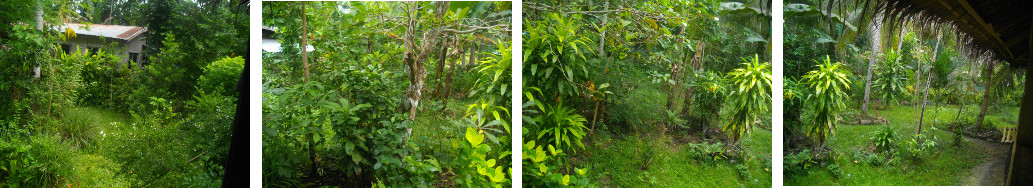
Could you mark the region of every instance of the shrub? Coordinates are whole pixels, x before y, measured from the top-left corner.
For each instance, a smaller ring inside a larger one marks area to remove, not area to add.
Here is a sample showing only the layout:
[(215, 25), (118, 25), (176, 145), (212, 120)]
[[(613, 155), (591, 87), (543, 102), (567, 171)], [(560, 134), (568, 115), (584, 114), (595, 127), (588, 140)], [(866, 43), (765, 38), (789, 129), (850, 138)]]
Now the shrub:
[[(46, 118), (50, 118), (60, 113), (62, 109), (71, 108), (78, 100), (78, 92), (83, 85), (81, 81), (81, 73), (83, 65), (89, 60), (86, 53), (75, 53), (70, 55), (66, 54), (61, 54), (58, 59), (41, 62), (41, 77), (38, 84), (33, 84), (30, 88), (29, 93), (30, 99), (38, 108), (33, 111), (40, 113), (33, 117)], [(38, 116), (42, 114), (48, 116)]]
[(829, 170), (832, 175), (837, 178), (841, 177), (844, 174), (839, 166), (839, 165), (836, 164), (826, 165), (826, 169)]
[(878, 92), (885, 103), (890, 104), (888, 103), (904, 100), (910, 95), (908, 83), (908, 78), (907, 71), (911, 69), (901, 61), (901, 55), (894, 50), (890, 50), (884, 54), (883, 59), (878, 66), (878, 73), (875, 77), (872, 85), (874, 90)]
[(100, 135), (100, 124), (98, 117), (93, 114), (94, 112), (79, 108), (71, 108), (69, 109), (65, 109), (62, 115), (61, 121), (55, 123), (53, 128), (55, 132), (61, 136), (62, 141), (68, 142), (72, 146), (75, 148), (82, 149), (91, 147)]
[(536, 139), (541, 139), (544, 137), (546, 141), (553, 142), (555, 146), (563, 149), (564, 144), (568, 147), (575, 145), (585, 148), (581, 140), (586, 133), (584, 129), (588, 128), (583, 124), (588, 120), (580, 115), (574, 113), (574, 109), (568, 108), (563, 105), (562, 101), (555, 105), (541, 103), (534, 97), (534, 93), (530, 91), (524, 93), (528, 100), (541, 113), (533, 112), (534, 116), (530, 120), (525, 117), (525, 121), (530, 121), (527, 125), (531, 125), (533, 133), (537, 133)]
[(181, 61), (186, 55), (181, 48), (174, 35), (170, 34), (164, 34), (166, 35), (162, 43), (164, 46), (160, 53), (149, 57), (150, 64), (145, 66), (144, 70), (137, 72), (132, 75), (129, 87), (134, 87), (147, 86), (147, 89), (135, 89), (131, 91), (127, 100), (130, 111), (141, 112), (150, 112), (156, 109), (148, 109), (152, 97), (167, 99), (187, 99), (193, 93), (181, 91), (192, 91), (192, 86), (187, 86), (187, 80), (191, 81), (194, 79), (187, 79), (185, 71), (180, 65)]
[(200, 161), (204, 161), (212, 157), (209, 150), (196, 150), (189, 140), (184, 140), (183, 130), (184, 129), (183, 117), (178, 113), (172, 111), (171, 102), (162, 98), (150, 97), (150, 101), (145, 108), (154, 110), (147, 112), (140, 112), (130, 111), (134, 123), (126, 125), (118, 125), (106, 139), (115, 139), (109, 145), (103, 146), (108, 153), (104, 156), (108, 156), (114, 161), (123, 164), (121, 169), (116, 173), (120, 176), (127, 177), (131, 186), (168, 186), (179, 185), (180, 180), (175, 177), (181, 177), (183, 173), (190, 173), (182, 169), (190, 169), (195, 165), (204, 165)]
[(727, 124), (723, 130), (730, 132), (730, 140), (732, 144), (737, 144), (742, 137), (748, 135), (752, 130), (754, 122), (768, 109), (770, 97), (771, 74), (769, 70), (770, 64), (766, 62), (764, 63), (758, 63), (758, 58), (756, 54), (751, 60), (742, 59), (747, 62), (742, 64), (746, 67), (736, 69), (728, 74), (729, 78), (733, 88), (729, 98), (733, 101), (734, 109)]
[(748, 170), (748, 169), (747, 165), (743, 163), (738, 163), (740, 164), (735, 164), (735, 167), (734, 167), (739, 174), (741, 179), (747, 180), (752, 179), (752, 177)]
[(727, 95), (726, 80), (717, 73), (710, 71), (695, 74), (690, 86), (693, 90), (691, 109), (689, 114), (695, 117), (706, 120), (707, 127), (716, 124), (717, 118), (701, 118), (704, 117), (714, 117), (719, 115), (720, 110), (728, 96)]
[(934, 148), (937, 144), (934, 137), (930, 139), (924, 135), (916, 134), (909, 139), (901, 142), (898, 150), (897, 156), (916, 162), (932, 153)]
[(817, 164), (817, 162), (813, 157), (810, 151), (806, 149), (796, 153), (787, 152), (784, 159), (783, 169), (786, 175), (797, 175), (810, 172), (806, 171)]
[(232, 131), (232, 126), (236, 110), (236, 98), (223, 96), (217, 93), (210, 94), (204, 93), (200, 93), (191, 101), (187, 101), (187, 108), (192, 111), (185, 119), (184, 124), (184, 128), (181, 134), (186, 138), (184, 141), (189, 143), (189, 146), (197, 150), (206, 150), (214, 156), (220, 156), (211, 158), (207, 163), (214, 164), (221, 164), (224, 159), (220, 158), (228, 155)]
[(461, 145), (460, 153), (455, 160), (457, 178), (456, 182), (467, 187), (501, 187), (509, 186), (510, 182), (506, 165), (497, 165), (495, 163), (506, 164), (500, 160), (509, 153), (505, 153), (497, 158), (489, 158), (488, 154), (491, 150), (491, 147), (485, 143), (485, 135), (480, 133), (476, 128), (468, 127), (465, 132), (465, 141)]
[(685, 149), (688, 153), (691, 158), (708, 163), (726, 159), (729, 157), (725, 153), (722, 143), (718, 142), (712, 143), (690, 143), (686, 145)]
[[(523, 182), (526, 186), (535, 187), (594, 187), (587, 175), (588, 169), (575, 168), (571, 171), (562, 160), (566, 155), (561, 149), (557, 149), (551, 145), (537, 145), (533, 139), (523, 144), (522, 160), (522, 164), (526, 169), (523, 174)], [(549, 148), (547, 152), (542, 148)], [(571, 174), (564, 174), (564, 172), (569, 173)]]
[(203, 68), (203, 74), (198, 79), (196, 88), (199, 92), (210, 93), (218, 93), (224, 96), (236, 96), (235, 86), (244, 67), (244, 60), (239, 56), (235, 57), (227, 57), (211, 63)]
[(115, 54), (122, 54), (115, 46), (115, 42), (110, 45), (106, 45), (95, 53), (97, 54), (87, 56), (81, 74), (83, 85), (79, 91), (79, 104), (93, 106), (101, 106), (111, 108), (117, 108), (119, 103), (115, 101), (121, 100), (123, 93), (119, 92), (121, 87), (129, 87), (120, 82), (131, 70), (136, 68), (134, 62), (128, 62), (129, 66), (121, 65), (121, 56)]
[(808, 97), (807, 103), (813, 106), (813, 126), (808, 132), (808, 136), (817, 137), (819, 145), (824, 146), (827, 136), (835, 131), (839, 114), (845, 107), (845, 103), (843, 100), (846, 96), (845, 91), (849, 89), (850, 81), (846, 78), (850, 74), (848, 71), (840, 69), (841, 63), (831, 63), (828, 57), (822, 62), (815, 66), (819, 69), (809, 72), (803, 76), (807, 85), (816, 91), (812, 97)]
[(72, 175), (72, 163), (67, 145), (62, 144), (58, 135), (38, 134), (24, 139), (11, 139), (11, 141), (7, 141), (9, 138), (0, 139), (0, 157), (0, 180), (10, 187), (50, 187), (65, 186)]
[(892, 150), (895, 146), (896, 136), (894, 129), (888, 126), (884, 126), (882, 130), (878, 130), (874, 132), (871, 140), (876, 148), (876, 151), (880, 152), (884, 152)]
[(559, 103), (555, 105), (546, 104), (545, 107), (540, 109), (544, 114), (535, 118), (539, 123), (537, 139), (542, 139), (543, 137), (547, 140), (551, 141), (558, 147), (563, 148), (564, 146), (571, 147), (574, 145), (580, 146), (583, 150), (584, 146), (581, 141), (582, 137), (587, 133), (583, 130), (587, 128), (583, 125), (587, 120), (580, 115), (574, 113), (574, 109), (568, 108)]

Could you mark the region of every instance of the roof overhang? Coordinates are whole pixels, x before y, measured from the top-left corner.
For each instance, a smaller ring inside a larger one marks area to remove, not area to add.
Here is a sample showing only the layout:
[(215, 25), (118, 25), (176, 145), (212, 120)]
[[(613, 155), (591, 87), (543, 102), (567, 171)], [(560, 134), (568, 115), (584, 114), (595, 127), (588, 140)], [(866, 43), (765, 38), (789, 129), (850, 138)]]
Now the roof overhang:
[(88, 26), (84, 24), (72, 23), (65, 23), (65, 25), (53, 27), (59, 31), (62, 31), (70, 27), (78, 35), (83, 35), (103, 37), (117, 39), (127, 41), (134, 39), (148, 31), (146, 27), (116, 25), (92, 24)]
[(912, 13), (921, 13), (953, 22), (959, 30), (970, 36), (978, 47), (988, 49), (994, 52), (1000, 60), (1010, 62), (1012, 66), (1025, 67), (1030, 61), (1030, 46), (1031, 24), (1033, 24), (1033, 1), (1025, 0), (970, 1), (966, 0), (888, 0), (888, 4), (897, 4), (890, 9)]

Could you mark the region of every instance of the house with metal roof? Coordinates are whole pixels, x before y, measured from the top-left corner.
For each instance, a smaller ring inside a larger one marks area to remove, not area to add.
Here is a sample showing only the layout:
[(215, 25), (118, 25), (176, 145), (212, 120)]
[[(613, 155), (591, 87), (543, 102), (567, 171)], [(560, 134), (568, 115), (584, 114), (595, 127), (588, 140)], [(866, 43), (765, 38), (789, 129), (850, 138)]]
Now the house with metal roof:
[[(130, 61), (137, 62), (145, 61), (141, 54), (145, 44), (145, 38), (148, 31), (146, 27), (115, 25), (92, 24), (88, 26), (84, 24), (72, 23), (65, 23), (65, 25), (53, 27), (62, 32), (69, 28), (73, 30), (76, 34), (75, 36), (62, 41), (61, 47), (65, 53), (74, 53), (80, 50), (87, 50), (92, 53), (97, 51), (103, 46), (111, 43), (115, 43), (124, 49), (121, 55), (123, 57), (122, 64), (124, 65)], [(141, 65), (138, 62), (137, 67)]]

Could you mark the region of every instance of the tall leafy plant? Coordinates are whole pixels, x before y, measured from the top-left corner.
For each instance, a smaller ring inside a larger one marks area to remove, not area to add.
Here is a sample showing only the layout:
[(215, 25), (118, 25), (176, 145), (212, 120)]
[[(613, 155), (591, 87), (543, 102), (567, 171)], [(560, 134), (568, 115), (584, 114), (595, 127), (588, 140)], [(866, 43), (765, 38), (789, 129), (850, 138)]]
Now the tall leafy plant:
[(754, 123), (764, 111), (768, 109), (770, 98), (770, 85), (771, 81), (770, 64), (766, 62), (760, 63), (756, 54), (754, 57), (748, 60), (744, 58), (743, 68), (736, 69), (728, 74), (728, 79), (732, 84), (730, 95), (730, 99), (732, 99), (734, 108), (733, 113), (729, 116), (729, 121), (724, 128), (725, 131), (730, 131), (730, 138), (732, 143), (737, 143), (745, 135), (749, 134)]
[(574, 109), (563, 106), (562, 102), (555, 104), (544, 104), (534, 98), (534, 95), (530, 92), (525, 92), (526, 96), (540, 112), (533, 119), (530, 124), (535, 126), (537, 133), (537, 139), (544, 139), (547, 141), (553, 142), (556, 147), (563, 148), (564, 145), (568, 146), (577, 145), (584, 148), (581, 140), (586, 133), (585, 131), (586, 127), (584, 124), (587, 119), (578, 114), (574, 113)]
[(873, 84), (883, 100), (883, 102), (887, 104), (901, 100), (905, 97), (909, 96), (908, 73), (909, 67), (901, 61), (902, 57), (899, 53), (893, 50), (890, 50), (884, 54), (883, 59), (879, 65), (879, 72)]
[(809, 72), (803, 77), (809, 88), (814, 90), (813, 95), (809, 96), (806, 102), (813, 107), (813, 115), (812, 126), (808, 132), (808, 136), (816, 137), (820, 145), (824, 146), (827, 136), (835, 131), (839, 114), (845, 107), (845, 102), (842, 100), (846, 97), (846, 91), (850, 89), (850, 80), (847, 78), (850, 72), (839, 68), (843, 65), (839, 62), (831, 63), (829, 57), (827, 56), (822, 62), (818, 62), (817, 69)]

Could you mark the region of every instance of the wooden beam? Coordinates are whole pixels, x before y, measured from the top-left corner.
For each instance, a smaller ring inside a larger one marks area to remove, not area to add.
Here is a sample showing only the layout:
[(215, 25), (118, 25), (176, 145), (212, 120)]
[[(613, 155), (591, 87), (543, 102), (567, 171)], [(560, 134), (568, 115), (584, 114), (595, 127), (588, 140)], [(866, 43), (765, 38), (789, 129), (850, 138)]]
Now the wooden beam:
[[(1009, 41), (1005, 42), (1004, 45), (1005, 48), (1010, 48), (1020, 42), (1027, 41), (1028, 35), (1019, 35), (1009, 39)], [(1031, 31), (1027, 30), (1026, 32), (1022, 32), (1024, 33), (1028, 33)]]
[(979, 25), (985, 29), (985, 32), (991, 36), (990, 38), (992, 43), (997, 42), (992, 45), (1003, 48), (1000, 50), (1006, 53), (1002, 55), (1007, 55), (1009, 59), (1014, 59), (1014, 56), (1010, 49), (1003, 47), (1004, 42), (1000, 39), (1000, 34), (996, 32), (990, 24), (986, 23), (978, 13), (980, 13), (974, 10), (967, 0), (957, 0), (960, 5), (972, 16)]

